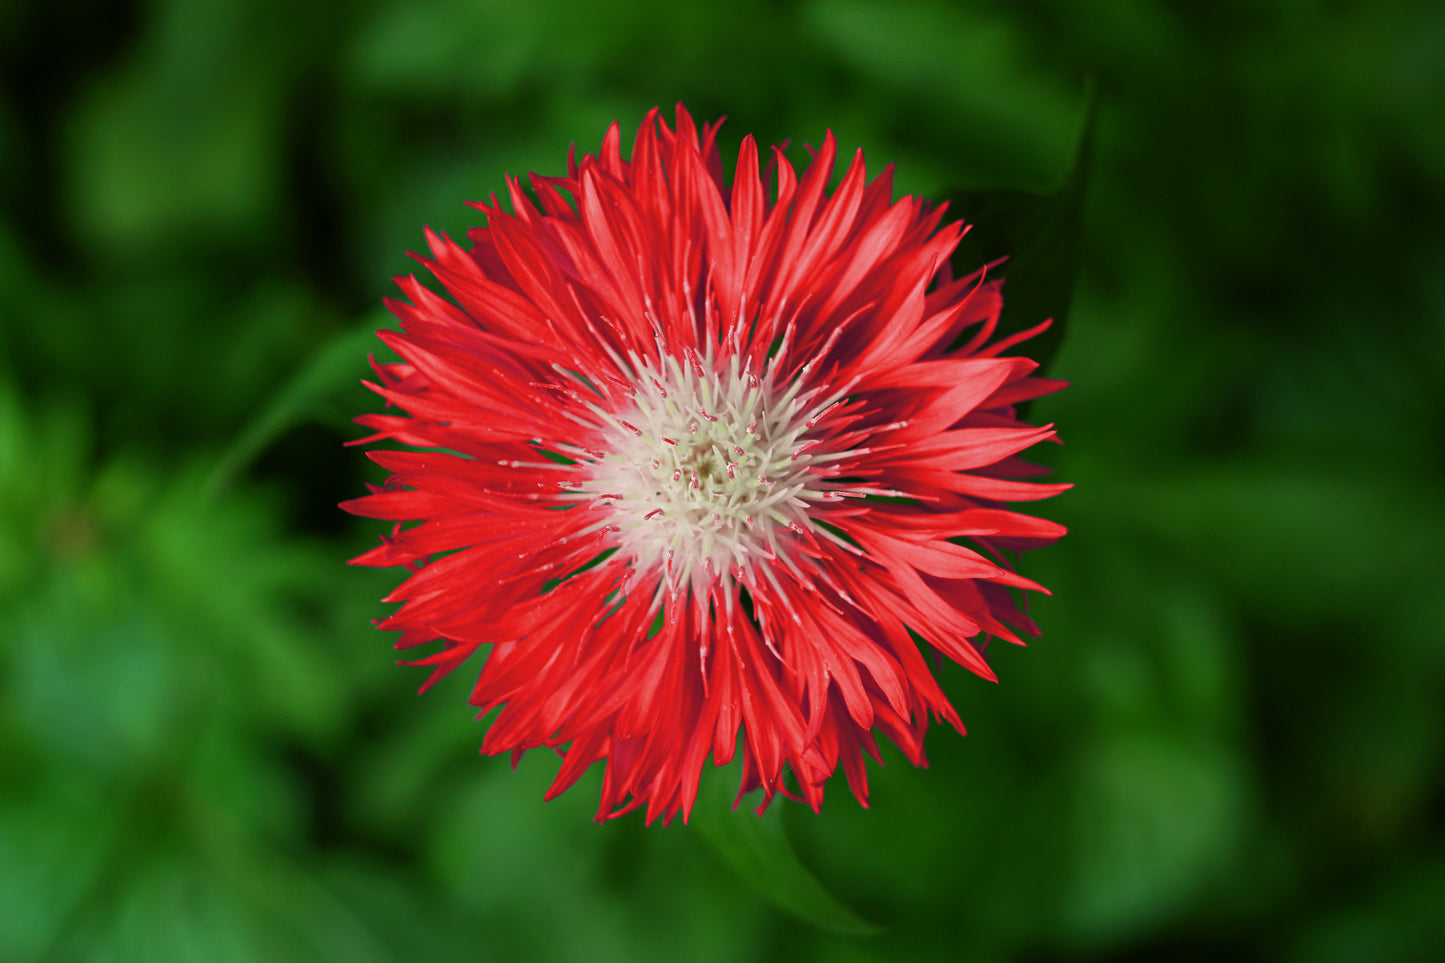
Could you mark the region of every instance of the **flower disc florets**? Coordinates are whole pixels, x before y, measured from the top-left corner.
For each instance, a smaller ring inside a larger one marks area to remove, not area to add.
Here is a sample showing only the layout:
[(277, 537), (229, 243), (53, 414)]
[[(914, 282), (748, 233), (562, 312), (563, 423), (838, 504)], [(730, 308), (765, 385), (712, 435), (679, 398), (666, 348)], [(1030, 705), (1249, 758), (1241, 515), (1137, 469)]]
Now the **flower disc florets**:
[(639, 575), (660, 569), (673, 590), (691, 584), (704, 593), (709, 582), (728, 577), (743, 578), (759, 560), (776, 560), (791, 549), (780, 545), (780, 532), (810, 529), (809, 502), (831, 496), (813, 465), (818, 439), (808, 437), (818, 415), (837, 399), (829, 398), (820, 403), (796, 381), (784, 388), (775, 384), (770, 369), (762, 376), (740, 368), (736, 355), (728, 369), (718, 372), (712, 358), (664, 358), (657, 371), (634, 357), (631, 361), (637, 373), (632, 404), (621, 417), (607, 417), (601, 451), (590, 454), (587, 486), (576, 495), (581, 499), (600, 499), (607, 511), (614, 539)]
[(648, 820), (690, 812), (704, 764), (742, 759), (741, 793), (757, 788), (821, 806), (826, 780), (841, 767), (855, 796), (867, 805), (866, 757), (878, 758), (877, 731), (919, 765), (930, 718), (963, 726), (930, 672), (921, 644), (992, 680), (985, 643), (1037, 632), (1013, 593), (1043, 588), (1014, 572), (1009, 553), (1050, 543), (1064, 528), (1005, 507), (1068, 488), (1026, 480), (1044, 472), (1017, 455), (1055, 432), (1019, 421), (1015, 406), (1064, 386), (1036, 375), (1034, 362), (1002, 352), (1047, 325), (996, 341), (1001, 284), (984, 269), (954, 279), (948, 261), (964, 229), (923, 200), (893, 197), (889, 170), (869, 182), (860, 151), (833, 192), (827, 190), (837, 151), (830, 133), (800, 179), (781, 152), (774, 152), (775, 190), (766, 191), (753, 138), (742, 140), (734, 184), (725, 183), (713, 125), (698, 131), (680, 106), (674, 131), (649, 114), (626, 161), (615, 124), (596, 156), (570, 157), (566, 177), (531, 177), (535, 201), (509, 178), (510, 213), (493, 197), (467, 249), (429, 231), (426, 265), (451, 296), (445, 299), (411, 277), (397, 279), (409, 301), (388, 301), (403, 330), (378, 332), (403, 361), (377, 365), (376, 393), (405, 411), (357, 419), (403, 449), (371, 452), (390, 477), (346, 509), (398, 523), (358, 564), (404, 567), (410, 575), (386, 600), (403, 604), (379, 627), (400, 632), (397, 648), (440, 645), (413, 663), (434, 667), (428, 686), (480, 650), (487, 653), (470, 701), (482, 714), (498, 711), (481, 744), (487, 754), (551, 747), (564, 757), (549, 799), (603, 760), (598, 819), (646, 806)]

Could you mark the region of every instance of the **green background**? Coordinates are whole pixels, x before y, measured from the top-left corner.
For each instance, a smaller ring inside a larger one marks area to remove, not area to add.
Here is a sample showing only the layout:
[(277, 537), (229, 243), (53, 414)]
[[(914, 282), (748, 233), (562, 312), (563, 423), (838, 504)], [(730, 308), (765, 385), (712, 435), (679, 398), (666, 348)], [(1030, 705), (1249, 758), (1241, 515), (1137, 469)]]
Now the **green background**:
[[(31, 960), (1418, 960), (1445, 943), (1445, 671), (1441, 472), (1445, 398), (1445, 9), (1424, 2), (1066, 0), (548, 3), (450, 1), (6, 0), (0, 14), (0, 959)], [(482, 759), (465, 670), (418, 699), (424, 669), (396, 668), (388, 638), (369, 627), (396, 575), (345, 566), (382, 528), (334, 509), (372, 479), (346, 419), (378, 405), (358, 384), (383, 297), (427, 224), (459, 235), (505, 172), (561, 172), (568, 143), (592, 151), (613, 119), (629, 138), (647, 108), (685, 101), (701, 119), (728, 114), (721, 141), (818, 143), (825, 128), (897, 170), (900, 191), (934, 194), (953, 187), (1050, 189), (1065, 174), (1092, 74), (1101, 98), (1078, 285), (1053, 374), (1074, 384), (1032, 412), (1059, 425), (1067, 445), (1043, 454), (1076, 489), (1037, 508), (1073, 532), (1022, 566), (1056, 593), (1033, 608), (1045, 636), (1028, 649), (994, 646), (998, 687), (946, 666), (942, 676), (971, 734), (933, 731), (927, 772), (889, 751), (866, 812), (836, 782), (821, 816), (789, 803), (749, 827), (709, 788), (710, 828), (593, 822), (598, 773), (552, 804), (540, 801), (557, 761)], [(865, 937), (820, 927), (777, 908), (810, 896), (783, 848), (781, 834), (837, 901), (883, 930)]]

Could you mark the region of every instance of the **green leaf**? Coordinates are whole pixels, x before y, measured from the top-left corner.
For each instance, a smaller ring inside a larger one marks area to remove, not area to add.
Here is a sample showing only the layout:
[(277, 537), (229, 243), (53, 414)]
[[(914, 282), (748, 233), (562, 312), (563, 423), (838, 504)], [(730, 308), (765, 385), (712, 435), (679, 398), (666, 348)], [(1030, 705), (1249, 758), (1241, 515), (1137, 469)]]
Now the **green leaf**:
[(1019, 189), (955, 190), (942, 195), (950, 204), (949, 217), (960, 217), (972, 226), (950, 258), (955, 277), (964, 276), (1003, 257), (1009, 258), (999, 269), (1006, 276), (1005, 307), (997, 334), (1002, 337), (1034, 326), (1048, 318), (1054, 319), (1051, 328), (1028, 342), (1027, 354), (1045, 368), (1062, 342), (1079, 264), (1083, 229), (1083, 204), (1093, 150), (1097, 111), (1096, 85), (1091, 77), (1085, 87), (1083, 120), (1070, 167), (1056, 190), (1042, 194)]
[(704, 774), (701, 788), (705, 797), (693, 811), (689, 822), (735, 871), (745, 879), (768, 902), (800, 919), (826, 930), (849, 935), (874, 935), (883, 931), (881, 927), (860, 917), (828, 891), (802, 863), (792, 848), (783, 825), (781, 806), (773, 806), (760, 817), (730, 809), (730, 791), (720, 770)]
[(269, 444), (286, 431), (309, 420), (328, 420), (339, 413), (337, 402), (349, 392), (354, 391), (360, 377), (367, 372), (366, 361), (369, 353), (382, 346), (375, 336), (375, 329), (384, 323), (378, 317), (362, 327), (339, 334), (322, 346), (295, 373), (289, 382), (274, 393), (269, 403), (260, 410), (222, 453), (208, 481), (208, 490), (213, 494), (223, 489)]
[(1240, 758), (1222, 744), (1168, 734), (1169, 722), (1162, 716), (1111, 738), (1099, 738), (1080, 759), (1079, 778), (1072, 791), (1075, 879), (1065, 894), (1064, 925), (1084, 939), (1099, 940), (1128, 938), (1168, 919), (1208, 884), (1228, 871), (1230, 855), (1240, 847), (1246, 811), (1246, 778)]

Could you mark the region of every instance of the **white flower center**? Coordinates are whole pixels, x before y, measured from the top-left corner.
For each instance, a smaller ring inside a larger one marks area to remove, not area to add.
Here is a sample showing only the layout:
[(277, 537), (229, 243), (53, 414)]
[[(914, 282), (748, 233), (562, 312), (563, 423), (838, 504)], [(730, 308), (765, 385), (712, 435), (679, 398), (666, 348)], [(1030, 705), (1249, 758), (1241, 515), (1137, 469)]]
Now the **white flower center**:
[(813, 392), (800, 393), (801, 380), (779, 391), (770, 373), (761, 378), (739, 369), (736, 357), (728, 371), (717, 372), (709, 359), (683, 360), (667, 357), (658, 370), (633, 358), (636, 376), (631, 407), (616, 417), (607, 416), (602, 451), (593, 453), (586, 490), (610, 512), (609, 526), (620, 548), (639, 572), (661, 568), (674, 588), (693, 583), (700, 587), (727, 574), (740, 579), (756, 562), (786, 556), (788, 545), (779, 541), (780, 532), (811, 530), (807, 502), (827, 497), (809, 451), (812, 420), (828, 404), (811, 404)]

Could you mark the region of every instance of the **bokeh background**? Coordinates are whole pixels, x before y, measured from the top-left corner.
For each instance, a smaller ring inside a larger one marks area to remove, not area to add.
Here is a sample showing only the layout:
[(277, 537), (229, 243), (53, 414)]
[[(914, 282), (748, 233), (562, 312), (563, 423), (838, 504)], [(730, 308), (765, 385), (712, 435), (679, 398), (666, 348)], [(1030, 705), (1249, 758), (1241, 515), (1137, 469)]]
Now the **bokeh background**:
[[(1445, 944), (1445, 671), (1441, 477), (1445, 403), (1445, 8), (1423, 2), (1057, 0), (527, 3), (506, 0), (4, 0), (0, 23), (0, 957), (8, 961), (129, 960), (1426, 960)], [(722, 141), (817, 143), (828, 126), (913, 194), (962, 187), (1050, 190), (1065, 175), (1080, 130), (1086, 76), (1097, 79), (1100, 106), (1077, 290), (1051, 374), (1074, 383), (1032, 413), (1059, 424), (1067, 445), (1043, 454), (1077, 489), (1040, 507), (1073, 533), (1022, 564), (1056, 593), (1033, 609), (1046, 634), (1028, 649), (994, 646), (999, 687), (950, 668), (942, 674), (971, 734), (933, 731), (927, 772), (890, 752), (865, 812), (836, 784), (821, 816), (784, 804), (764, 824), (840, 904), (882, 929), (866, 937), (828, 929), (780, 909), (769, 861), (729, 858), (727, 828), (642, 826), (641, 815), (594, 826), (597, 774), (553, 803), (540, 800), (557, 760), (533, 753), (519, 767), (479, 757), (464, 671), (418, 699), (424, 669), (397, 668), (389, 639), (369, 627), (395, 575), (345, 566), (380, 530), (334, 508), (374, 477), (346, 420), (377, 405), (358, 385), (382, 298), (427, 224), (460, 235), (505, 172), (561, 172), (568, 143), (592, 150), (615, 119), (629, 138), (647, 108), (684, 101), (702, 118), (728, 114)]]

